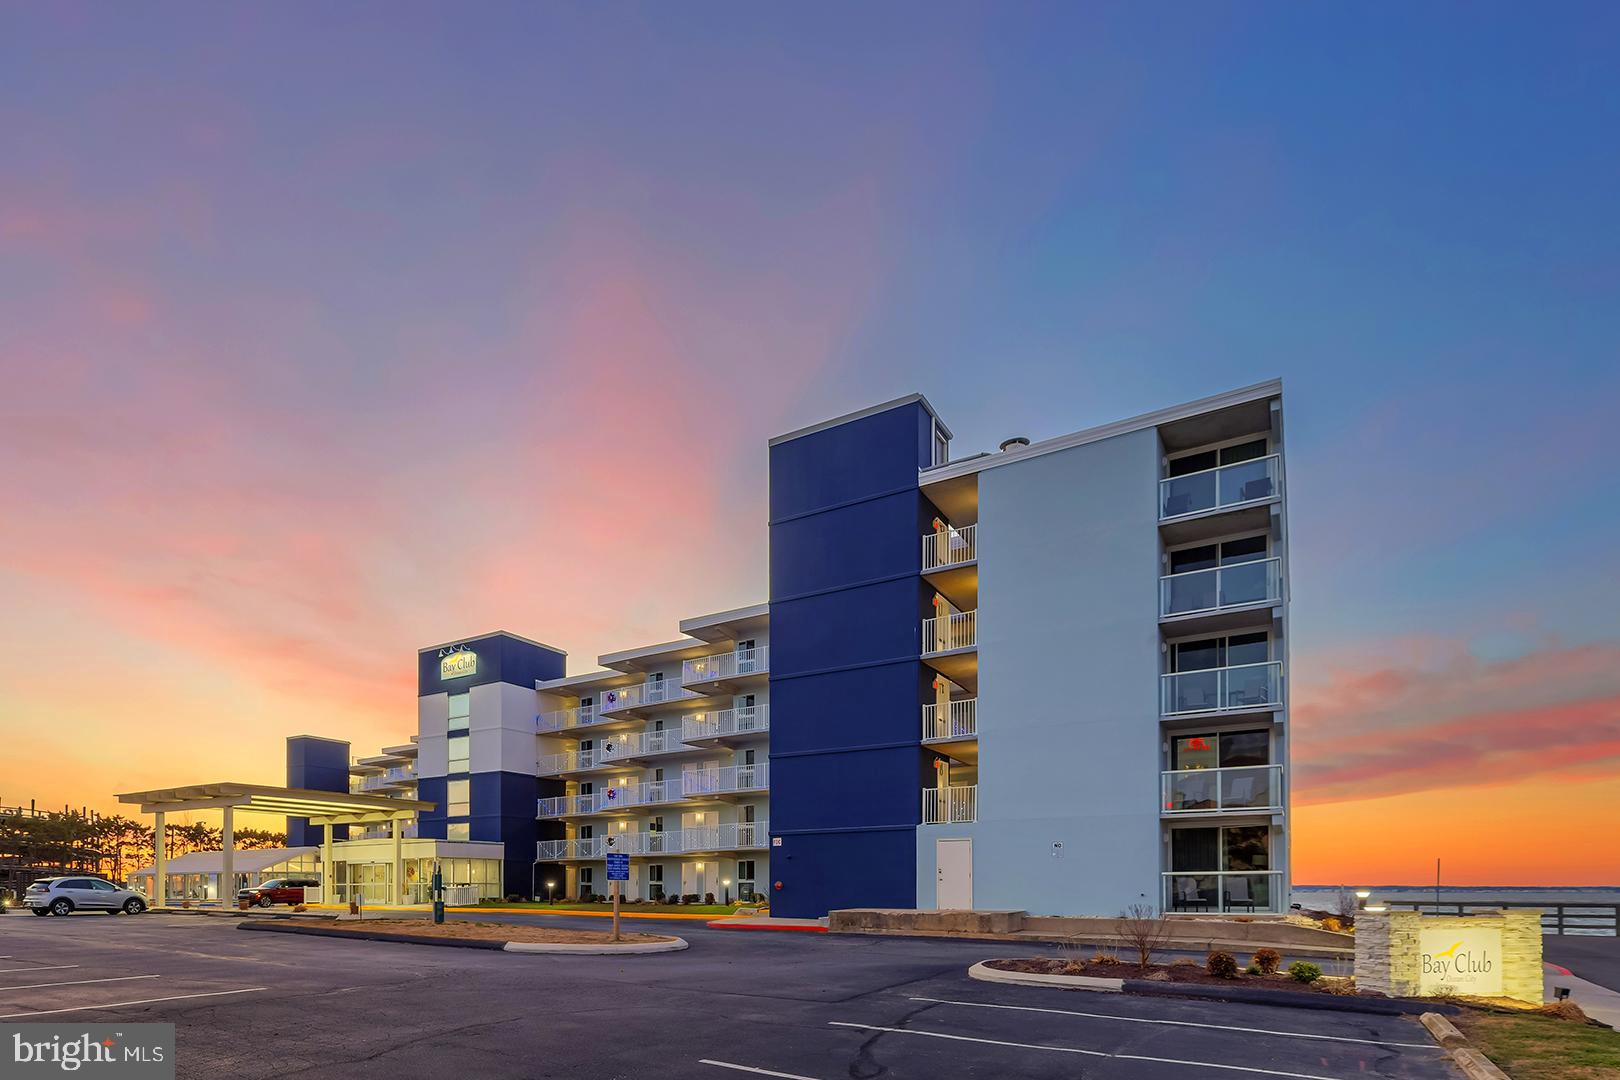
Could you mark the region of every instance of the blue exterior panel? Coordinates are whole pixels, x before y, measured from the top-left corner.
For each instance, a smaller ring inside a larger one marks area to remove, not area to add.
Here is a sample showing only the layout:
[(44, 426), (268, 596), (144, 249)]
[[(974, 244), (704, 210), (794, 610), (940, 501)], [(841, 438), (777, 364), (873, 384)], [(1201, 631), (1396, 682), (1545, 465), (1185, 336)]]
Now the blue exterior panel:
[(477, 841), (498, 841), (505, 845), (503, 895), (530, 896), (538, 835), (536, 809), (539, 781), (535, 775), (510, 772), (471, 773), (470, 795), (473, 814), (470, 818), (470, 839)]
[(772, 911), (788, 917), (817, 917), (834, 908), (856, 906), (915, 907), (916, 830), (926, 756), (920, 747), (918, 715), (924, 676), (919, 656), (923, 593), (920, 577), (920, 536), (929, 511), (917, 490), (918, 469), (931, 449), (932, 418), (919, 403), (910, 402), (771, 446), (771, 783), (772, 851)]
[(418, 835), (423, 838), (446, 839), (446, 790), (447, 778), (443, 776), (430, 777), (420, 776), (417, 783), (417, 799), (433, 803), (433, 809), (421, 812), (418, 816)]
[[(349, 768), (350, 746), (348, 742), (310, 736), (296, 736), (286, 739), (286, 784), (289, 788), (347, 793), (349, 789)], [(290, 847), (319, 846), (323, 839), (323, 826), (311, 826), (306, 817), (287, 817), (287, 842)], [(333, 826), (333, 840), (348, 839), (348, 825)]]
[(536, 680), (559, 678), (565, 674), (566, 652), (533, 643), (506, 633), (498, 632), (467, 639), (454, 643), (477, 655), (477, 671), (472, 675), (446, 679), (440, 679), (440, 649), (432, 648), (419, 650), (419, 697), (442, 692), (460, 693), (473, 686), (497, 682), (505, 682), (532, 689)]

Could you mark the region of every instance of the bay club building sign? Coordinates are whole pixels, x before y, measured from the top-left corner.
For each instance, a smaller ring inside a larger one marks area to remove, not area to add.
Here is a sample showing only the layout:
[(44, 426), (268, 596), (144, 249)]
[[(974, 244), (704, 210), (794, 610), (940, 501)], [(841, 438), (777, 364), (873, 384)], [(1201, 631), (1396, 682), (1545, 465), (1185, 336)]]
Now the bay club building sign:
[(441, 679), (453, 679), (471, 676), (477, 674), (477, 654), (463, 646), (458, 646), (443, 651), (440, 656), (440, 670), (439, 674)]
[(1479, 997), (1505, 997), (1540, 1004), (1543, 996), (1541, 911), (1533, 909), (1505, 909), (1475, 912), (1464, 916), (1434, 916), (1414, 911), (1362, 912), (1357, 915), (1355, 931), (1355, 975), (1358, 989), (1400, 997), (1466, 996)]

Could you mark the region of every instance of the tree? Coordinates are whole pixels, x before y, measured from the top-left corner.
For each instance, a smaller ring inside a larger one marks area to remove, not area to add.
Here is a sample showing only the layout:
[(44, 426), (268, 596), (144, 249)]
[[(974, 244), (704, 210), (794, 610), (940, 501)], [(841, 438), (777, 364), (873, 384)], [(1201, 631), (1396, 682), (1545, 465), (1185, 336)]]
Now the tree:
[(1118, 915), (1119, 932), (1126, 945), (1137, 953), (1139, 969), (1146, 970), (1152, 962), (1154, 954), (1164, 948), (1171, 936), (1171, 928), (1169, 920), (1149, 904), (1135, 902)]

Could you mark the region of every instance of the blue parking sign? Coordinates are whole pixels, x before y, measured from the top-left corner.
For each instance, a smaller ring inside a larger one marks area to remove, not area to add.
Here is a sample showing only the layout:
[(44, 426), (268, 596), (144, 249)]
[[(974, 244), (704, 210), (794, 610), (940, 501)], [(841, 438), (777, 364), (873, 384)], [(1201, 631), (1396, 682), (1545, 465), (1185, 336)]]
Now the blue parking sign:
[(607, 871), (607, 881), (629, 881), (629, 855), (624, 853), (607, 853), (606, 857)]

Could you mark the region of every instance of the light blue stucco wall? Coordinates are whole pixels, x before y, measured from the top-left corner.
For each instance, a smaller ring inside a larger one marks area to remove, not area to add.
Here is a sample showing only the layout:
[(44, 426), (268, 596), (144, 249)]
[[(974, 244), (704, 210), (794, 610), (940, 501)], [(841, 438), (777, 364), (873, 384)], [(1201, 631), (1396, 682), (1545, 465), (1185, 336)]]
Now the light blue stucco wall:
[[(974, 907), (982, 909), (1023, 909), (1035, 914), (1115, 914), (1131, 902), (1159, 902), (1161, 830), (1158, 803), (1160, 763), (1158, 705), (1160, 643), (1156, 607), (1159, 561), (1156, 495), (1160, 453), (1157, 432), (1148, 429), (982, 471), (979, 478), (979, 792), (976, 824), (918, 829), (918, 905), (931, 908), (935, 898), (935, 839), (959, 836), (974, 838)], [(1062, 842), (1062, 857), (1052, 855), (1055, 840)]]

